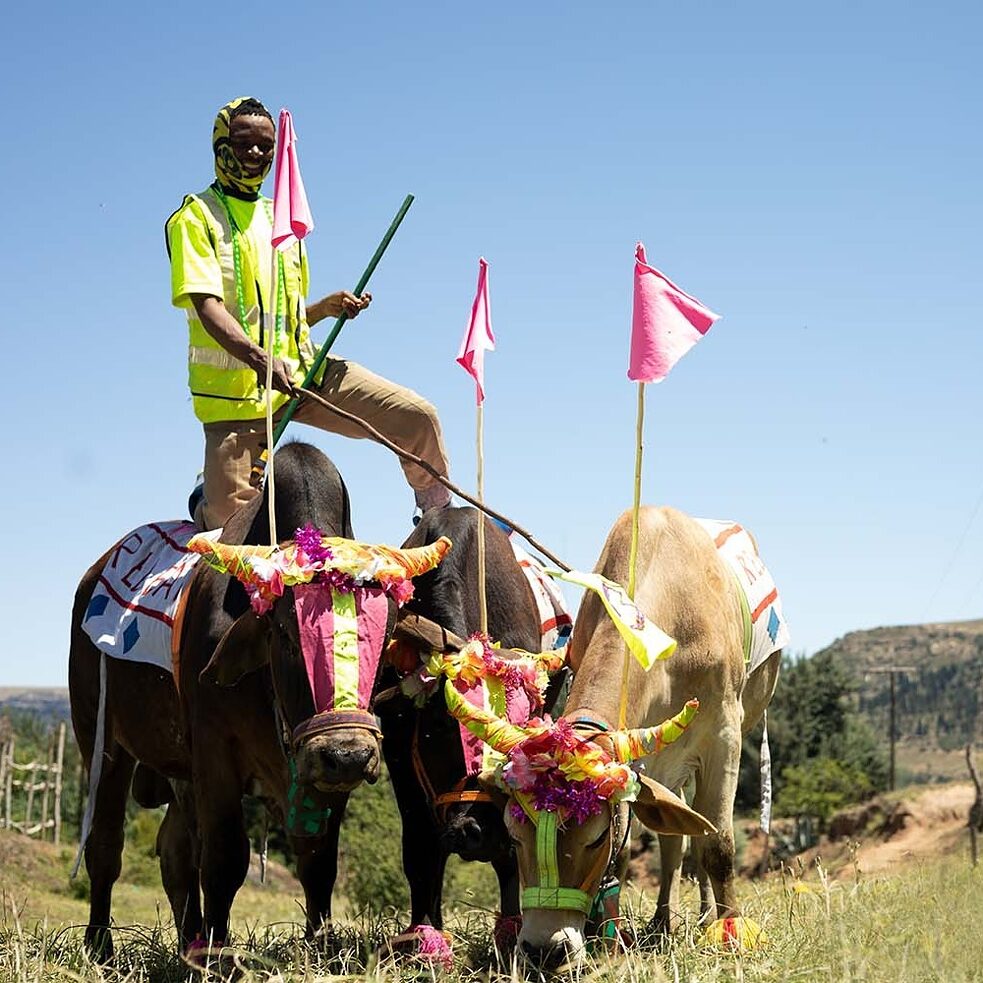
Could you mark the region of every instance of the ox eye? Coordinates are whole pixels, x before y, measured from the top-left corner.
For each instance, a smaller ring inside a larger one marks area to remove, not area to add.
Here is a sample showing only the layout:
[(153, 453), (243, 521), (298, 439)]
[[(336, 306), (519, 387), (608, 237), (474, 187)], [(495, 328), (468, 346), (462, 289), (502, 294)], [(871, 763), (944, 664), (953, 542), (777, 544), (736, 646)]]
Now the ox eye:
[(587, 849), (594, 849), (600, 847), (606, 839), (609, 831), (605, 828), (596, 839), (588, 845)]

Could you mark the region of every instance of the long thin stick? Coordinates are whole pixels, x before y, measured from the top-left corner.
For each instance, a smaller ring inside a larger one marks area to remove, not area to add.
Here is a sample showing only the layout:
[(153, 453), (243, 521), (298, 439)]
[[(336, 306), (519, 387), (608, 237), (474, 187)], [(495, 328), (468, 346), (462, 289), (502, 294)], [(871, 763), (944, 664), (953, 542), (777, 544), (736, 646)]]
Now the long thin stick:
[[(266, 353), (267, 357), (266, 386), (266, 424), (267, 446), (272, 447), (275, 441), (273, 422), (273, 363), (275, 347), (275, 337), (278, 327), (278, 278), (277, 249), (272, 249), (269, 305), (271, 312), (270, 321), (267, 325), (267, 344)], [(278, 544), (275, 514), (275, 492), (274, 463), (271, 455), (267, 463), (268, 472), (266, 480), (267, 488), (268, 516), (270, 544), (274, 546)]]
[[(360, 297), (365, 289), (370, 278), (414, 200), (414, 195), (408, 194), (354, 289), (355, 295)], [(349, 317), (343, 312), (336, 320), (332, 329), (319, 351), (302, 384), (302, 389), (307, 390), (316, 377), (341, 329)], [(299, 405), (299, 396), (295, 396), (289, 403), (275, 430), (272, 444), (268, 450), (271, 455), (273, 448), (279, 440)]]
[[(479, 625), (480, 632), (485, 636), (488, 632), (488, 622), (486, 588), (486, 563), (484, 516), (479, 514), (477, 543), (478, 553), (478, 580), (479, 612), (480, 616)], [(483, 422), (483, 402), (479, 402), (477, 406), (477, 486), (478, 500), (484, 503)]]
[(486, 514), (513, 529), (535, 549), (563, 571), (568, 572), (573, 568), (566, 564), (540, 543), (526, 530), (508, 517), (492, 509), (457, 486), (420, 457), (398, 446), (361, 418), (332, 404), (321, 395), (311, 390), (304, 390), (302, 396), (313, 400), (327, 410), (360, 427), (374, 440), (389, 449), (402, 459), (410, 461), (426, 471), (451, 492)]
[[(630, 598), (634, 599), (636, 586), (642, 468), (644, 415), (644, 383), (639, 381), (636, 421), (636, 448), (631, 540), (629, 555), (629, 565), (627, 591)], [(628, 695), (628, 681), (631, 655), (626, 645), (622, 673), (619, 709), (619, 729), (626, 726)]]

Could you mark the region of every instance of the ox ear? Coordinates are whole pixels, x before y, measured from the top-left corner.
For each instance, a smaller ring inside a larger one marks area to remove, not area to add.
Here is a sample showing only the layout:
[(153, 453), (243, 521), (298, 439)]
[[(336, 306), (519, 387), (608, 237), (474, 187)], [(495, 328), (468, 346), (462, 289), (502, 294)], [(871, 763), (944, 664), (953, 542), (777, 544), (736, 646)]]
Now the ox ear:
[(640, 775), (641, 789), (635, 802), (631, 803), (632, 808), (640, 822), (653, 832), (670, 835), (686, 835), (697, 836), (716, 832), (716, 827), (703, 816), (693, 810), (681, 799), (664, 786), (646, 776)]
[(260, 668), (268, 663), (270, 658), (270, 626), (268, 618), (258, 616), (250, 609), (237, 619), (226, 631), (218, 643), (209, 662), (200, 674), (199, 679), (204, 682), (210, 682), (220, 686), (233, 686), (245, 675)]
[(440, 652), (451, 651), (459, 651), (467, 643), (453, 632), (418, 614), (407, 611), (401, 611), (394, 627), (393, 634), (395, 638), (405, 640), (421, 650), (429, 653), (432, 649)]
[(485, 768), (477, 776), (479, 788), (490, 796), (493, 805), (504, 813), (509, 797), (502, 787), (498, 780), (498, 770)]

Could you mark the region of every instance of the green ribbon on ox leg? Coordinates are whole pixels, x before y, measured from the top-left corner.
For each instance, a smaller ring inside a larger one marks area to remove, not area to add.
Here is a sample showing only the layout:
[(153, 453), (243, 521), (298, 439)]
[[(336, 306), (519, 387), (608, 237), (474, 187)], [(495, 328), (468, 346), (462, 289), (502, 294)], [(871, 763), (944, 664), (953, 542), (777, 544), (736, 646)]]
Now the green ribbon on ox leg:
[(618, 939), (620, 934), (620, 898), (621, 886), (619, 880), (613, 877), (607, 877), (600, 885), (594, 899), (587, 919), (590, 933), (602, 939), (614, 941)]
[(330, 806), (325, 805), (321, 793), (301, 785), (298, 779), (296, 763), (291, 755), (288, 759), (290, 780), (287, 797), (288, 805), (286, 820), (287, 833), (299, 837), (324, 835), (327, 831), (328, 821), (332, 813)]

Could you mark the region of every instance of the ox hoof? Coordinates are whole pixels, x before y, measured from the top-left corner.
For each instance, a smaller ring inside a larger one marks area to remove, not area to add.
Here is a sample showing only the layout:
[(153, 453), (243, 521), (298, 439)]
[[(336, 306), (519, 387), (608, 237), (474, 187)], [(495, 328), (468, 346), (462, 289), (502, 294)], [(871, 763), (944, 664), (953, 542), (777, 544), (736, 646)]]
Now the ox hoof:
[(186, 964), (193, 969), (200, 972), (210, 969), (218, 969), (223, 960), (227, 960), (231, 954), (229, 950), (226, 950), (224, 942), (220, 941), (209, 942), (201, 938), (196, 938), (185, 947), (183, 954), (183, 959)]
[(711, 946), (738, 951), (750, 951), (761, 947), (767, 943), (768, 939), (760, 925), (752, 919), (741, 916), (722, 918), (711, 923), (704, 932), (704, 943)]
[(512, 915), (508, 916), (499, 914), (496, 918), (493, 933), (494, 946), (502, 960), (509, 960), (513, 954), (522, 925), (522, 915)]
[(393, 959), (409, 958), (447, 970), (454, 969), (454, 962), (449, 935), (428, 925), (421, 924), (412, 926), (389, 941), (383, 951), (383, 955)]

